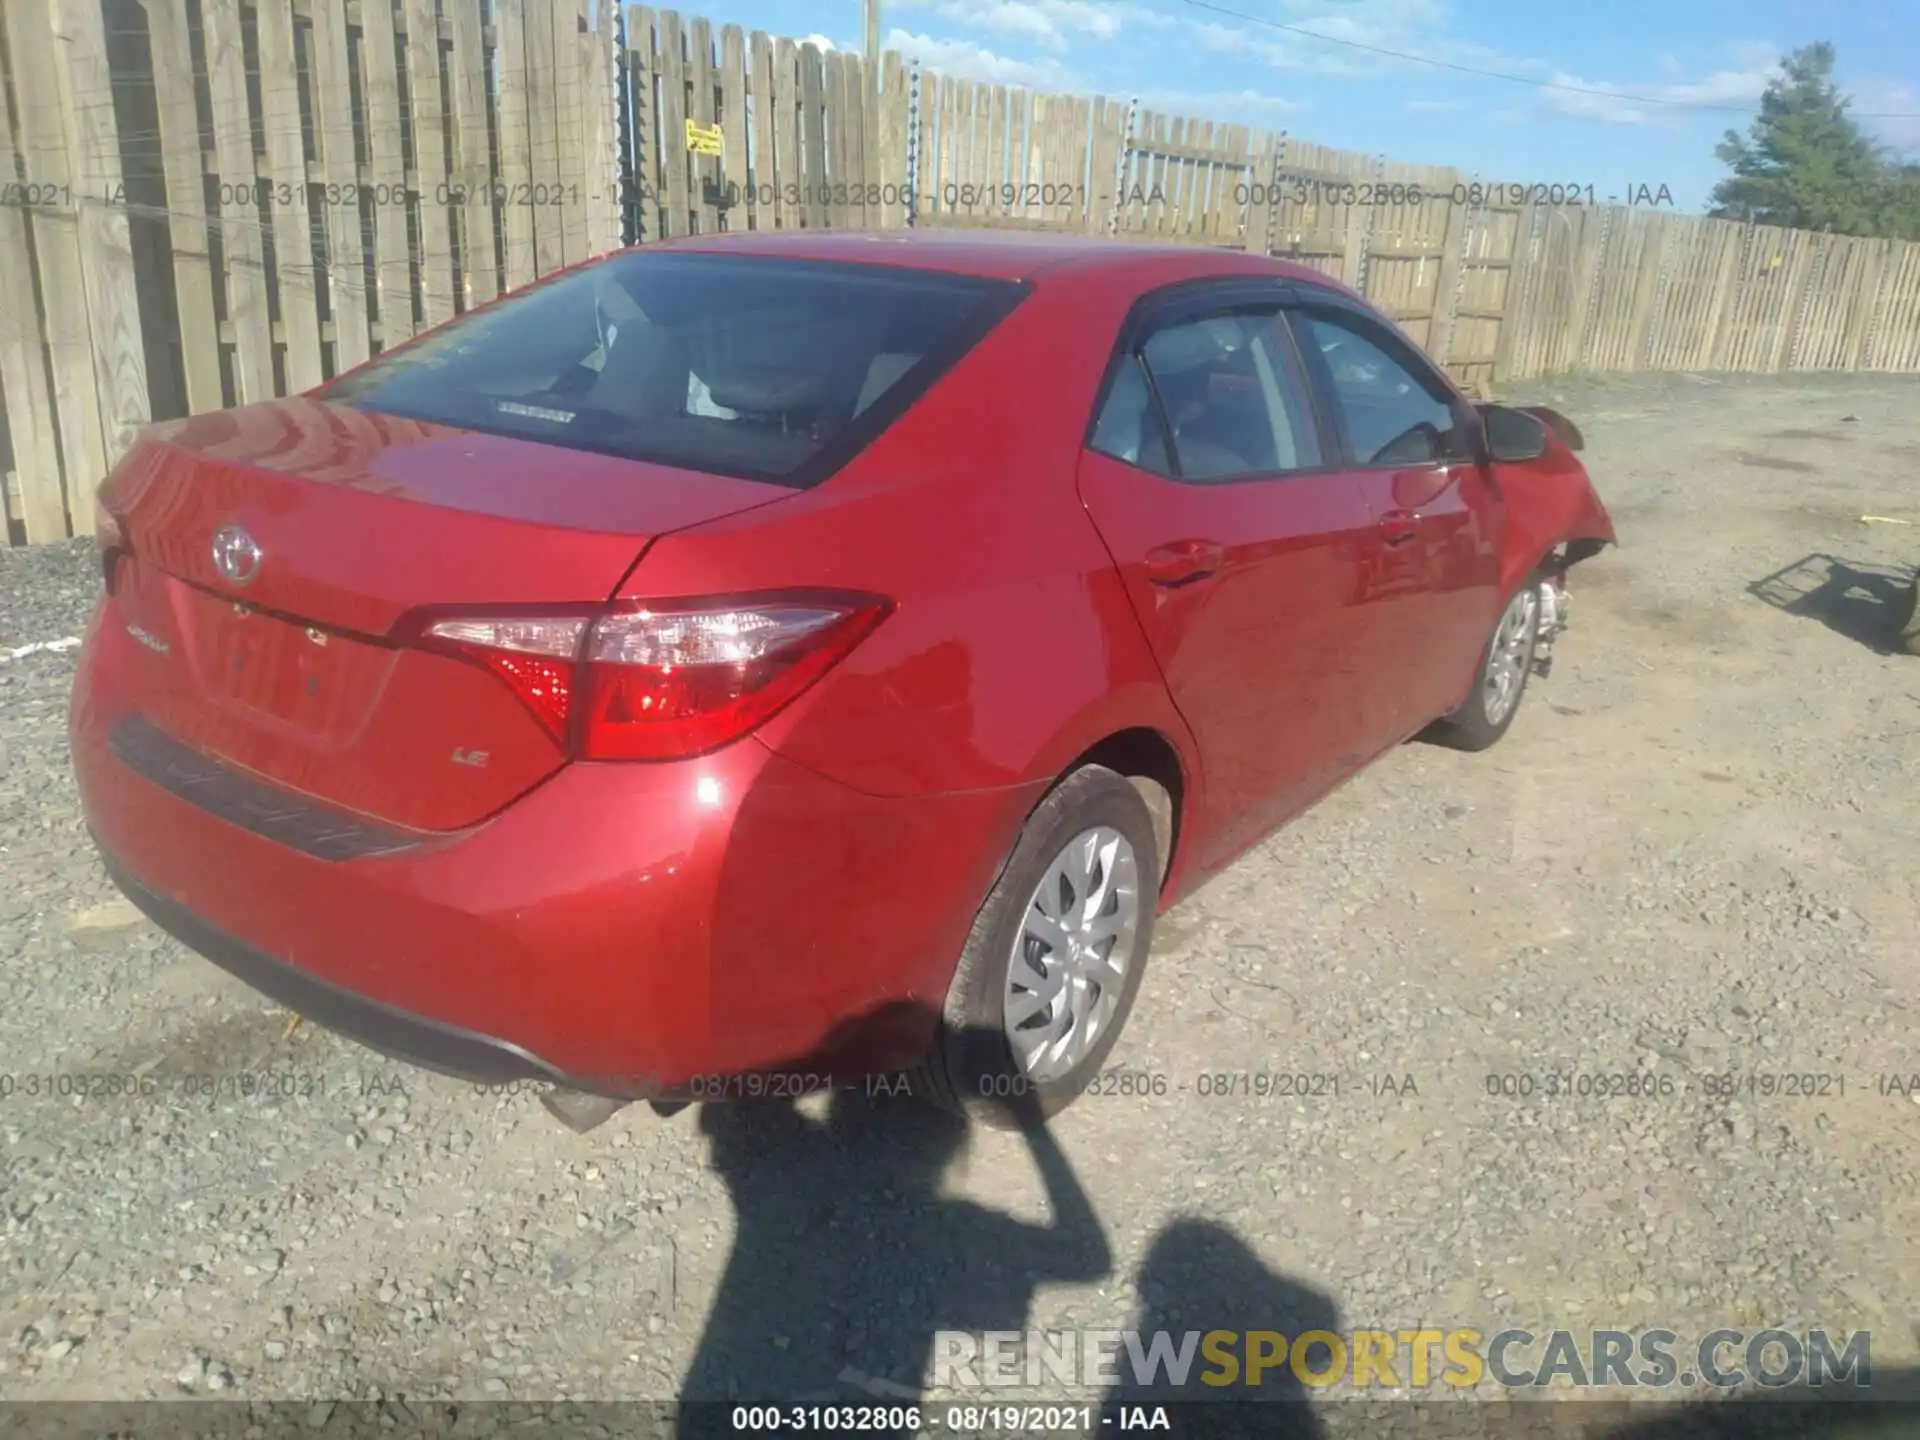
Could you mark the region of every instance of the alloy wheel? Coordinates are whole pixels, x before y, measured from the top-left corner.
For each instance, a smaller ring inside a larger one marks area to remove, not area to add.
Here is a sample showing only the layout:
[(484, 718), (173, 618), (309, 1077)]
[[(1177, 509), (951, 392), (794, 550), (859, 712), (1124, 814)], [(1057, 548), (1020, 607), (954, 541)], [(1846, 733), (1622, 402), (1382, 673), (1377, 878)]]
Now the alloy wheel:
[(1538, 620), (1539, 600), (1536, 588), (1529, 585), (1513, 597), (1502, 616), (1490, 646), (1483, 682), (1485, 715), (1490, 724), (1497, 726), (1503, 722), (1516, 704), (1524, 684), (1526, 668), (1530, 662)]
[(1141, 913), (1138, 858), (1130, 841), (1116, 829), (1100, 825), (1070, 839), (1047, 868), (1027, 904), (1009, 962), (1004, 1007), (1004, 1031), (1026, 1080), (1043, 1084), (1069, 1074), (1103, 1038), (1117, 1008), (1134, 954)]

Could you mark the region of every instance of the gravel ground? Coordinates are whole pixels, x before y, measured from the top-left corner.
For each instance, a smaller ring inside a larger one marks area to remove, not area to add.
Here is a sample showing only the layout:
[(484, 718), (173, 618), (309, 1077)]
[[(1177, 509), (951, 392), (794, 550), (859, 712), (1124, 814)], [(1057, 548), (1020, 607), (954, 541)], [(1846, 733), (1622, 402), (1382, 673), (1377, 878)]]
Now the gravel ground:
[[(1877, 1368), (1920, 1355), (1920, 1104), (1882, 1083), (1920, 1071), (1920, 818), (1920, 661), (1884, 651), (1884, 602), (1920, 555), (1920, 527), (1860, 523), (1862, 513), (1920, 521), (1920, 385), (1905, 379), (1656, 377), (1532, 388), (1579, 420), (1623, 543), (1576, 573), (1572, 629), (1509, 739), (1482, 757), (1414, 744), (1388, 757), (1166, 917), (1134, 1021), (1113, 1063), (1143, 1081), (1088, 1097), (1053, 1128), (1084, 1197), (1048, 1193), (1023, 1139), (956, 1129), (908, 1102), (695, 1109), (664, 1121), (639, 1106), (583, 1138), (559, 1129), (529, 1096), (498, 1097), (395, 1065), (287, 1018), (124, 911), (89, 850), (64, 752), (71, 651), (0, 658), (0, 1071), (19, 1078), (0, 1103), (0, 1395), (18, 1398), (659, 1398), (771, 1385), (796, 1398), (917, 1388), (934, 1328), (1472, 1328), (1871, 1329)], [(0, 553), (0, 651), (80, 633), (97, 584), (90, 549), (79, 544)], [(25, 1076), (131, 1072), (155, 1077), (155, 1097), (87, 1100), (26, 1091)], [(1311, 1098), (1203, 1095), (1203, 1074), (1335, 1075), (1340, 1092)], [(1548, 1075), (1669, 1076), (1669, 1092), (1603, 1101), (1543, 1095)], [(191, 1076), (291, 1074), (293, 1093), (189, 1094)], [(1828, 1077), (1809, 1098), (1765, 1093), (1785, 1074)], [(1532, 1095), (1492, 1096), (1487, 1076), (1539, 1076)], [(1732, 1096), (1709, 1093), (1713, 1074), (1756, 1078)]]

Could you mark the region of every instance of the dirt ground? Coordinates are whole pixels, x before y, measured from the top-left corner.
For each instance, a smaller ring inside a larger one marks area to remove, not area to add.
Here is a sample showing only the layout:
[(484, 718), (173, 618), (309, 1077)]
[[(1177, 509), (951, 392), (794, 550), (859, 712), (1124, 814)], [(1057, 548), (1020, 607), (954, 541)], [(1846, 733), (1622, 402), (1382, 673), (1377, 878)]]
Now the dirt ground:
[[(694, 1109), (666, 1121), (637, 1106), (584, 1138), (562, 1131), (535, 1104), (400, 1068), (286, 1018), (149, 928), (116, 915), (77, 814), (62, 731), (71, 651), (0, 663), (0, 1072), (144, 1073), (166, 1082), (158, 1097), (81, 1101), (15, 1087), (0, 1103), (0, 1396), (43, 1399), (168, 1396), (654, 1398), (771, 1386), (794, 1398), (914, 1392), (936, 1328), (1622, 1328), (1870, 1330), (1876, 1368), (1920, 1357), (1920, 1101), (1887, 1078), (1920, 1075), (1920, 661), (1885, 649), (1886, 605), (1920, 557), (1920, 382), (1660, 376), (1529, 388), (1576, 418), (1623, 543), (1575, 572), (1570, 631), (1505, 742), (1477, 757), (1414, 743), (1392, 754), (1166, 917), (1116, 1069), (1140, 1078), (1086, 1098), (1053, 1126), (1075, 1184), (1049, 1194), (1021, 1137), (962, 1131), (905, 1102)], [(0, 557), (0, 650), (78, 632), (93, 580), (85, 547)], [(1312, 1097), (1219, 1092), (1243, 1073), (1337, 1077)], [(188, 1094), (185, 1076), (294, 1075), (293, 1093)], [(1547, 1095), (1594, 1074), (1668, 1077), (1637, 1096)]]

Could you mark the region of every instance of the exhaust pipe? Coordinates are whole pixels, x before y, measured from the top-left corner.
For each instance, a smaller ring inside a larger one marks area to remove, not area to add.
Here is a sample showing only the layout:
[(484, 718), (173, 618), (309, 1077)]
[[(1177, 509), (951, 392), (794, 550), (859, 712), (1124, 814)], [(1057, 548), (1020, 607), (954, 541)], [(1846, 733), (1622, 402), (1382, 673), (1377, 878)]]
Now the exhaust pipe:
[(628, 1102), (573, 1090), (554, 1088), (541, 1093), (541, 1103), (548, 1112), (576, 1134), (584, 1134), (605, 1123), (626, 1106)]

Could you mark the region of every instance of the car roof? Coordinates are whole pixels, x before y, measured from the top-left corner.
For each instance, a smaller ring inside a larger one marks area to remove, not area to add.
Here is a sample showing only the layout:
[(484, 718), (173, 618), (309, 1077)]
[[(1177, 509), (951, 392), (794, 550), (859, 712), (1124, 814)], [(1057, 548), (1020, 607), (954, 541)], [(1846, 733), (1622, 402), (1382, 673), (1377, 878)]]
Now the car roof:
[(1352, 295), (1347, 286), (1303, 264), (1220, 246), (1099, 237), (1053, 232), (945, 229), (937, 228), (898, 231), (788, 230), (723, 232), (650, 243), (646, 248), (924, 269), (954, 274), (1025, 281), (1046, 273), (1107, 270), (1145, 288), (1186, 279), (1256, 275), (1292, 279)]

